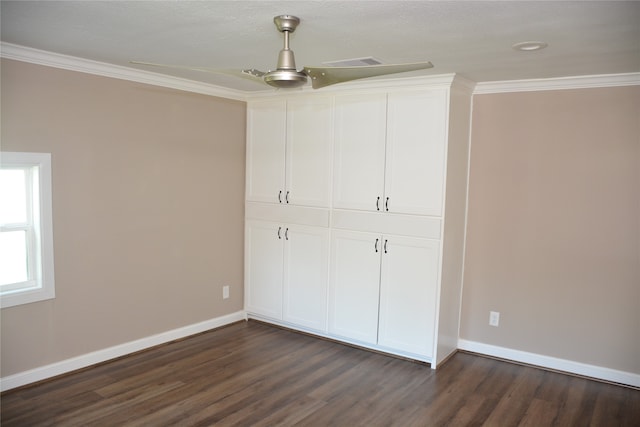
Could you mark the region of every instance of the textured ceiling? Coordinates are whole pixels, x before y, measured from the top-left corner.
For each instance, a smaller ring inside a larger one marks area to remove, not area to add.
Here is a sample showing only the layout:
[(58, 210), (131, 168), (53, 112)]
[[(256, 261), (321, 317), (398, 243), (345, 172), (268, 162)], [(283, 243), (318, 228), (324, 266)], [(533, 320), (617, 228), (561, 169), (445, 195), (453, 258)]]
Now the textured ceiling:
[[(435, 64), (433, 69), (400, 75), (431, 75), (455, 72), (475, 82), (640, 72), (640, 2), (588, 1), (273, 1), (1, 1), (1, 38), (3, 42), (124, 66), (144, 69), (241, 90), (265, 90), (263, 85), (231, 76), (129, 65), (130, 60), (230, 69), (256, 68), (265, 71), (275, 68), (278, 51), (282, 48), (282, 35), (276, 30), (272, 20), (275, 15), (290, 14), (301, 17), (301, 25), (290, 38), (299, 68), (345, 59), (372, 56), (386, 63), (414, 62), (428, 60)], [(511, 48), (514, 43), (539, 39), (550, 45), (544, 50), (522, 53)]]

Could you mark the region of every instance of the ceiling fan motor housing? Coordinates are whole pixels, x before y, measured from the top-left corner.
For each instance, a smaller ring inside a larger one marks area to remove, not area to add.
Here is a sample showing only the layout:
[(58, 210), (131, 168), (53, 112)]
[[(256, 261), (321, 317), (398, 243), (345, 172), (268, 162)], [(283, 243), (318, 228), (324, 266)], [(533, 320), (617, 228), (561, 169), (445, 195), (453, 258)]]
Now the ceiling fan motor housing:
[(293, 70), (281, 69), (271, 71), (265, 74), (263, 78), (266, 83), (272, 86), (280, 88), (297, 88), (307, 83), (307, 75), (303, 72), (299, 72), (294, 69)]
[(306, 73), (296, 70), (294, 55), (293, 51), (286, 48), (280, 51), (276, 70), (267, 72), (264, 77), (264, 81), (271, 86), (282, 88), (295, 88), (304, 85), (307, 81), (307, 77)]

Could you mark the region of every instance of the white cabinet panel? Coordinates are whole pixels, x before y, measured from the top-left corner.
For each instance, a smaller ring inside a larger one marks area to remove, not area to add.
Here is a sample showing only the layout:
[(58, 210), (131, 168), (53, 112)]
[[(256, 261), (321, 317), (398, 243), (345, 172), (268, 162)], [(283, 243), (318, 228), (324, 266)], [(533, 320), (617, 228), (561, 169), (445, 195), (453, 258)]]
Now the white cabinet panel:
[(423, 90), (414, 92), (403, 91), (385, 94), (336, 95), (335, 108), (334, 208), (439, 216), (443, 213), (442, 208), (446, 148), (447, 110), (447, 90)]
[(332, 144), (332, 97), (298, 97), (287, 100), (283, 99), (254, 101), (248, 104), (246, 199), (252, 201), (315, 207), (328, 207), (331, 184)]
[(404, 236), (433, 239), (441, 239), (442, 220), (439, 218), (415, 215), (396, 214), (388, 213), (384, 215), (374, 212), (367, 212), (351, 210), (332, 210), (332, 228), (345, 229), (355, 231), (370, 232), (380, 234), (392, 234)]
[(381, 281), (379, 332), (379, 345), (428, 357), (432, 357), (435, 323), (437, 287), (439, 276), (439, 241), (391, 236), (385, 236), (383, 246)]
[(282, 319), (282, 297), (283, 263), (284, 256), (282, 239), (284, 231), (278, 224), (260, 221), (248, 221), (245, 230), (245, 279), (247, 295), (245, 299), (247, 311), (276, 319)]
[(384, 187), (386, 108), (386, 94), (368, 94), (364, 95), (340, 95), (335, 98), (335, 135), (334, 188), (333, 200), (335, 208), (353, 209), (374, 211), (381, 206), (378, 198), (382, 199)]
[(380, 235), (339, 230), (333, 230), (331, 244), (331, 260), (329, 286), (329, 333), (367, 343), (375, 344), (377, 339), (381, 241)]
[(278, 194), (284, 190), (285, 172), (285, 152), (286, 102), (283, 100), (254, 101), (248, 105), (247, 147), (247, 161), (246, 196), (247, 200), (274, 203), (278, 203)]
[(265, 221), (249, 220), (246, 226), (245, 260), (246, 306), (247, 312), (267, 317), (276, 320), (283, 320), (291, 323), (320, 331), (326, 331), (328, 259), (329, 253), (329, 234), (327, 228), (284, 224)]
[(388, 211), (393, 212), (439, 216), (442, 212), (445, 160), (447, 117), (447, 105), (446, 90), (433, 90), (414, 93), (393, 93), (388, 96), (387, 140), (385, 187), (385, 204), (388, 197)]
[(329, 230), (325, 228), (288, 225), (285, 230), (284, 289), (284, 303), (283, 320), (302, 326), (326, 332), (327, 304), (327, 291), (329, 244)]
[(384, 347), (399, 352), (430, 358), (433, 353), (437, 288), (439, 277), (439, 241), (398, 236), (340, 230), (333, 230), (332, 235), (332, 247), (329, 284), (329, 332), (334, 335)]
[(277, 204), (270, 204), (254, 202), (245, 202), (245, 218), (288, 224), (294, 224), (323, 227), (326, 228), (329, 226), (329, 210), (322, 208), (314, 208)]
[(332, 101), (331, 97), (305, 97), (288, 101), (287, 106), (286, 161), (286, 189), (285, 198), (290, 204), (306, 206), (329, 207), (330, 181), (331, 177)]

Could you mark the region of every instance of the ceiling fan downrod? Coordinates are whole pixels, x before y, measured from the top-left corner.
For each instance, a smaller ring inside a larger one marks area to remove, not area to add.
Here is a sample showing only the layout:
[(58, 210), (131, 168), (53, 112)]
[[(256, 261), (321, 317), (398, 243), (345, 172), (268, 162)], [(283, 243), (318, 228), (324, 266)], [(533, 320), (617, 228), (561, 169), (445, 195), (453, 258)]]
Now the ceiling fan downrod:
[(289, 49), (289, 38), (290, 30), (283, 30), (284, 38), (284, 47), (279, 53), (277, 64), (277, 69), (281, 69), (296, 70), (294, 55), (293, 51)]

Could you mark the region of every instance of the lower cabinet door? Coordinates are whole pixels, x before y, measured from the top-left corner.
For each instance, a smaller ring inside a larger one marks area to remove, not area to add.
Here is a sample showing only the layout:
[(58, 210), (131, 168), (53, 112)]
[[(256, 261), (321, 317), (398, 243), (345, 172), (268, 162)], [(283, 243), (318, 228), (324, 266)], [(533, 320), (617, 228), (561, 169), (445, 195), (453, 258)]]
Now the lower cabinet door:
[(246, 293), (245, 300), (247, 312), (265, 316), (278, 320), (282, 319), (282, 294), (285, 228), (277, 223), (258, 221), (247, 221), (245, 235), (245, 269)]
[(284, 297), (283, 320), (301, 326), (325, 332), (327, 328), (327, 293), (329, 242), (328, 228), (303, 226), (299, 225), (287, 225), (285, 231), (284, 272)]
[(373, 344), (377, 343), (378, 325), (378, 313), (380, 270), (380, 258), (382, 250), (382, 241), (381, 236), (377, 234), (339, 230), (333, 230), (331, 240), (331, 254), (329, 286), (329, 330), (330, 334), (355, 340), (365, 343)]
[(381, 283), (379, 333), (378, 345), (406, 352), (432, 357), (433, 353), (436, 313), (436, 296), (439, 277), (439, 241), (391, 236), (384, 236), (381, 272)]

